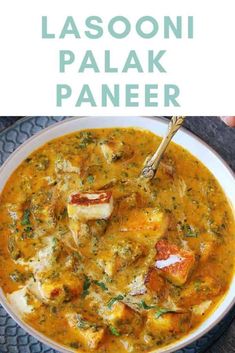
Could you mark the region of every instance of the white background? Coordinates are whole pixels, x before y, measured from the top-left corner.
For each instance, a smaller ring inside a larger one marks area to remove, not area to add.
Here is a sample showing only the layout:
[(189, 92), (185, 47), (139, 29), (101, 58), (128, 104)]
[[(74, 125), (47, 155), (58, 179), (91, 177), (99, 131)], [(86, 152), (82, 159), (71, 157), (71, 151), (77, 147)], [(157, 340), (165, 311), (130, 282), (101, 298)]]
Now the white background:
[[(235, 41), (234, 0), (154, 0), (136, 1), (120, 0), (114, 1), (42, 0), (38, 1), (26, 0), (1, 0), (0, 5), (0, 115), (156, 115), (235, 115)], [(167, 70), (167, 74), (151, 73), (107, 74), (96, 74), (92, 73), (78, 74), (77, 70), (83, 54), (88, 49), (92, 49), (98, 62), (102, 63), (104, 49), (110, 49), (113, 55), (113, 63), (120, 66), (130, 49), (135, 49), (144, 62), (147, 49), (157, 50), (164, 49), (169, 50), (162, 63)], [(145, 108), (141, 98), (139, 107), (126, 108), (123, 99), (120, 107), (100, 108), (100, 83), (120, 83), (123, 96), (124, 83), (137, 83), (142, 87), (147, 83), (158, 83), (160, 88), (159, 99), (159, 107)], [(142, 39), (135, 33), (135, 23), (143, 15), (151, 15), (161, 23), (163, 15), (174, 16), (194, 16), (194, 39), (179, 39), (163, 40), (161, 33), (152, 39)], [(48, 15), (49, 30), (59, 35), (67, 15), (72, 15), (75, 19), (81, 35), (81, 39), (41, 39), (41, 15)], [(107, 24), (111, 18), (118, 15), (126, 16), (133, 24), (131, 33), (126, 39), (118, 40), (111, 37), (107, 30)], [(163, 107), (161, 96), (161, 86), (165, 83), (176, 83), (181, 89), (180, 101), (181, 107)], [(105, 33), (101, 39), (93, 40), (86, 38), (84, 34), (86, 16), (99, 15), (104, 21), (103, 27)], [(87, 104), (80, 107), (74, 107), (81, 86), (85, 83), (89, 83), (99, 106), (94, 108)], [(77, 55), (77, 64), (72, 65), (65, 74), (59, 74), (59, 49), (73, 50)], [(68, 83), (73, 88), (74, 96), (65, 103), (62, 108), (56, 108), (56, 83)]]

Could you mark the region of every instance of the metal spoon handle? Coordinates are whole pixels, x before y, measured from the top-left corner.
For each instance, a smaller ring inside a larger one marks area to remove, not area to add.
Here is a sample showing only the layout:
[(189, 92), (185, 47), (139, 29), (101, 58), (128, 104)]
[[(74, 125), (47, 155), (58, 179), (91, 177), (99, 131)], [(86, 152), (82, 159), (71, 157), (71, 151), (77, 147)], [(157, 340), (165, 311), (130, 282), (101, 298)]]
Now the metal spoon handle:
[(171, 140), (175, 134), (182, 125), (184, 121), (185, 117), (181, 116), (179, 117), (175, 116), (171, 118), (168, 128), (168, 131), (165, 137), (162, 141), (157, 150), (154, 154), (145, 164), (142, 170), (141, 175), (141, 176), (146, 178), (151, 179), (153, 178), (157, 170), (160, 163), (160, 161), (165, 151)]

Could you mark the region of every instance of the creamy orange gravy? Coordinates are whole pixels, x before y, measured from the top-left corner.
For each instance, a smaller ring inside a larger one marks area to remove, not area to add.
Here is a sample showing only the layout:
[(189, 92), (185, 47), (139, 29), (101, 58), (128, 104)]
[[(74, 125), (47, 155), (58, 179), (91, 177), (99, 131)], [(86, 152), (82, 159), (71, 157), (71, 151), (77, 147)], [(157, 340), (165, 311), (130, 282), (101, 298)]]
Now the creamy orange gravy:
[[(151, 155), (162, 139), (148, 131), (131, 128), (96, 129), (78, 132), (53, 140), (31, 154), (10, 177), (1, 195), (0, 212), (0, 283), (10, 302), (29, 324), (52, 339), (75, 350), (103, 352), (147, 352), (175, 341), (187, 334), (201, 323), (216, 306), (228, 289), (234, 272), (235, 224), (231, 209), (217, 181), (204, 165), (183, 148), (173, 143), (169, 146), (155, 178), (149, 182), (139, 178), (140, 171), (147, 156)], [(113, 202), (107, 205), (107, 210), (99, 209), (101, 219), (89, 219), (92, 209), (86, 210), (86, 219), (81, 217), (79, 205), (72, 209), (68, 207), (72, 195), (78, 193), (94, 193), (99, 191), (111, 193)]]

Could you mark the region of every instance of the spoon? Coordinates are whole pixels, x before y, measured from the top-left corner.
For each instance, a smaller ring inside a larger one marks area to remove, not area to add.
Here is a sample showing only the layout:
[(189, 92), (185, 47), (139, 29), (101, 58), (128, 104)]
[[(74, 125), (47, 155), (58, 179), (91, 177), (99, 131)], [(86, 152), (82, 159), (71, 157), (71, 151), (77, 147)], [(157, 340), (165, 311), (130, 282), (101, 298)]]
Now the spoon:
[(178, 116), (173, 116), (170, 121), (170, 122), (168, 126), (168, 131), (166, 135), (163, 139), (161, 143), (156, 151), (151, 158), (147, 160), (141, 172), (140, 176), (146, 178), (150, 180), (153, 178), (156, 173), (163, 155), (172, 138), (182, 125), (185, 119), (186, 118), (182, 116), (176, 117)]

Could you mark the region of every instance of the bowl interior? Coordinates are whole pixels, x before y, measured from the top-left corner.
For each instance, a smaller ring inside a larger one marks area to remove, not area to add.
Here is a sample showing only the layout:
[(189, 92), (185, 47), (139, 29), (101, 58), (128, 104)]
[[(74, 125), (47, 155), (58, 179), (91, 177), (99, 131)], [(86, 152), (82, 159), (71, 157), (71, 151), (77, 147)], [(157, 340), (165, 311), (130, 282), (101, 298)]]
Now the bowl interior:
[[(162, 118), (130, 117), (86, 117), (82, 118), (71, 118), (56, 124), (42, 131), (29, 139), (16, 150), (8, 159), (0, 169), (0, 193), (12, 173), (21, 162), (32, 152), (47, 142), (59, 136), (80, 130), (92, 128), (127, 127), (135, 127), (149, 130), (158, 135), (162, 136), (166, 133), (168, 121)], [(181, 129), (174, 138), (174, 141), (188, 150), (202, 162), (212, 173), (219, 182), (223, 189), (234, 210), (235, 208), (235, 199), (230, 199), (231, 195), (235, 195), (235, 186), (233, 173), (222, 159), (206, 144), (194, 135), (183, 129)], [(177, 342), (163, 349), (156, 350), (153, 352), (172, 352), (189, 344), (203, 335), (219, 322), (235, 303), (235, 279), (231, 285), (223, 300), (214, 312), (196, 329), (184, 338)], [(0, 299), (1, 303), (8, 312), (15, 320), (21, 326), (32, 335), (46, 344), (62, 352), (72, 352), (69, 348), (63, 347), (38, 332), (22, 321), (11, 309), (1, 289), (0, 290)]]

